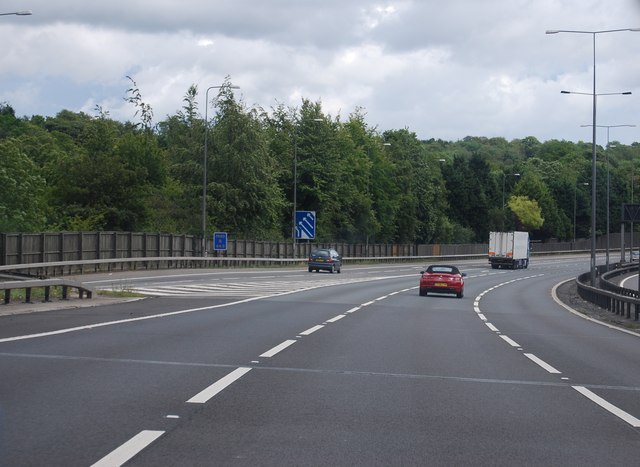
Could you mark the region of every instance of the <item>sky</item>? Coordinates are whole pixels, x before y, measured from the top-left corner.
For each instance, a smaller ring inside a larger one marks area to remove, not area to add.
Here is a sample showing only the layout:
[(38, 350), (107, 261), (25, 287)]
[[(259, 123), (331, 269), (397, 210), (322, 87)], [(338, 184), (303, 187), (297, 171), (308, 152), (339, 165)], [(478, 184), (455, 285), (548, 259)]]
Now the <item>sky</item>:
[[(532, 136), (540, 140), (591, 141), (593, 124), (593, 37), (596, 43), (597, 142), (616, 141), (629, 145), (640, 140), (640, 31), (546, 34), (546, 30), (599, 31), (640, 27), (640, 0), (159, 0), (97, 1), (65, 0), (0, 0), (0, 14), (31, 9), (32, 16), (2, 15), (0, 23), (0, 101), (10, 104), (18, 116), (53, 116), (63, 109), (97, 116), (99, 107), (117, 121), (136, 121), (135, 108), (124, 100), (134, 79), (145, 102), (153, 108), (154, 124), (181, 110), (188, 87), (198, 85), (198, 112), (205, 114), (205, 89), (229, 81), (240, 88), (233, 92), (248, 108), (300, 107), (303, 98), (322, 103), (324, 114), (345, 121), (357, 110), (364, 114), (366, 123), (377, 131), (408, 129), (422, 139), (460, 140), (468, 136), (503, 137), (509, 141)], [(560, 94), (564, 90), (585, 94)], [(607, 94), (631, 91), (632, 95)]]

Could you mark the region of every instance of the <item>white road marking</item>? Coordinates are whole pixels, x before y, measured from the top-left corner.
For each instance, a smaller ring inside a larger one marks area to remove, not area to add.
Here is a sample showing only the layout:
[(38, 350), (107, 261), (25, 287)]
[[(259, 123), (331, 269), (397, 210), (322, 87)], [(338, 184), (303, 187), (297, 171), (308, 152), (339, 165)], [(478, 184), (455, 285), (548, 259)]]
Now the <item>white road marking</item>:
[(487, 319), (485, 315), (481, 313), (478, 313), (478, 317), (483, 321), (487, 321)]
[(491, 330), (495, 332), (499, 332), (498, 328), (497, 328), (492, 324), (488, 322), (485, 322), (485, 325)]
[[(0, 343), (16, 341), (50, 336), (91, 329), (115, 325), (160, 318), (169, 317), (194, 312), (219, 308), (241, 304), (266, 298), (268, 297), (251, 297), (242, 300), (203, 307), (180, 310), (152, 315), (105, 322), (88, 325), (45, 332), (34, 334), (10, 337), (4, 338), (0, 338)], [(274, 296), (289, 294), (287, 293), (272, 295)]]
[(636, 428), (640, 427), (640, 419), (637, 418), (622, 410), (598, 396), (594, 393), (582, 386), (571, 386), (577, 391), (598, 405), (629, 424), (633, 427)]
[(337, 316), (326, 321), (329, 323), (332, 323), (337, 321), (345, 317), (347, 315), (342, 314), (341, 315), (337, 315)]
[(561, 372), (552, 366), (548, 364), (533, 354), (529, 353), (524, 353), (525, 356), (544, 369), (550, 373), (555, 374), (561, 374)]
[(276, 346), (264, 353), (259, 356), (268, 358), (272, 357), (281, 351), (285, 349), (290, 346), (296, 342), (298, 342), (295, 340), (288, 340)]
[[(159, 284), (147, 286), (132, 286), (130, 290), (144, 295), (157, 296), (182, 296), (186, 295), (197, 296), (221, 296), (225, 297), (234, 296), (254, 296), (266, 294), (276, 294), (284, 292), (299, 292), (324, 287), (382, 280), (409, 277), (414, 275), (400, 275), (396, 276), (383, 276), (359, 278), (328, 278), (318, 282), (311, 282), (307, 280), (300, 280), (300, 276), (291, 276), (299, 279), (284, 282), (280, 281), (219, 282), (217, 278), (215, 282), (179, 285), (175, 283), (165, 285)], [(102, 282), (109, 282), (113, 285), (113, 281), (98, 281)], [(107, 287), (100, 288), (108, 289)]]
[(251, 368), (245, 367), (240, 367), (230, 373), (205, 389), (185, 402), (190, 403), (205, 403), (221, 391), (240, 378), (251, 370)]
[(121, 466), (140, 452), (166, 432), (164, 431), (160, 431), (144, 430), (139, 433), (128, 441), (97, 462), (92, 465), (92, 467), (112, 467)]
[(321, 325), (317, 325), (313, 327), (308, 329), (307, 330), (300, 333), (300, 335), (305, 336), (309, 335), (323, 328), (325, 326)]
[(520, 345), (505, 335), (500, 335), (499, 337), (506, 341), (507, 343), (513, 347), (520, 347)]

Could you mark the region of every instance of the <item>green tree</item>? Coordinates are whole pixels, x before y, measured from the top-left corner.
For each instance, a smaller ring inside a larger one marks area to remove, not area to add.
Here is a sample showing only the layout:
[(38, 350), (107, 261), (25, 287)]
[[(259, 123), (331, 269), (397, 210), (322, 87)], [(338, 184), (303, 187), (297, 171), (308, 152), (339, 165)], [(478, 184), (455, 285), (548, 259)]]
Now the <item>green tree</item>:
[(544, 223), (541, 213), (541, 208), (535, 200), (531, 200), (525, 196), (511, 196), (508, 202), (508, 207), (514, 214), (518, 220), (519, 228), (521, 227), (528, 231), (540, 229)]
[(0, 231), (34, 232), (43, 229), (45, 225), (45, 202), (44, 193), (45, 182), (40, 173), (39, 167), (30, 160), (20, 148), (19, 142), (12, 138), (0, 140)]
[(211, 136), (211, 162), (208, 166), (208, 226), (217, 230), (223, 230), (245, 238), (279, 238), (282, 208), (284, 203), (281, 187), (277, 186), (278, 170), (276, 162), (271, 156), (260, 113), (255, 109), (246, 109), (242, 102), (237, 102), (234, 97), (230, 83), (227, 79), (216, 101), (216, 110), (215, 123)]

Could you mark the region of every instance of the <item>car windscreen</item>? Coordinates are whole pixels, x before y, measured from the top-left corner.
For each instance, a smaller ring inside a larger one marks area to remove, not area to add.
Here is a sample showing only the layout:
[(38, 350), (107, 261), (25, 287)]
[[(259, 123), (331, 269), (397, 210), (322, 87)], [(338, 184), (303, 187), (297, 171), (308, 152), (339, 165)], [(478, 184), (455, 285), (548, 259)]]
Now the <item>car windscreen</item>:
[(458, 269), (454, 267), (444, 266), (430, 266), (427, 270), (427, 272), (432, 273), (442, 273), (453, 274), (457, 274), (459, 273)]

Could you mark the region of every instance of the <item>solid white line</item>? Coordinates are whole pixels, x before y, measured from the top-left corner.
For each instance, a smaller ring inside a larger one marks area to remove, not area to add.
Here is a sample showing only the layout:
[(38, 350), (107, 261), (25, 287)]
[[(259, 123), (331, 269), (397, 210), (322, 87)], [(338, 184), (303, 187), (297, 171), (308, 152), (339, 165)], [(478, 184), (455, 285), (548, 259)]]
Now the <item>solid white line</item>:
[(533, 354), (529, 353), (524, 353), (525, 356), (544, 369), (550, 373), (555, 374), (561, 374), (561, 372), (545, 362)]
[(557, 295), (557, 289), (563, 284), (572, 280), (576, 280), (573, 278), (556, 284), (552, 289), (552, 297), (555, 302), (559, 305), (567, 310), (573, 314), (581, 318), (606, 327), (612, 329), (632, 335), (640, 337), (640, 333), (629, 330), (594, 319), (583, 314), (575, 310), (569, 306), (560, 301)]
[(618, 417), (629, 424), (635, 428), (640, 427), (640, 420), (603, 399), (584, 387), (580, 386), (572, 386), (574, 389), (586, 397), (614, 415)]
[(259, 356), (262, 357), (271, 357), (275, 355), (281, 351), (285, 349), (296, 342), (296, 340), (287, 340), (264, 353)]
[(162, 435), (166, 431), (160, 431), (144, 430), (100, 460), (92, 465), (92, 467), (110, 467), (121, 466), (137, 454)]
[(230, 373), (208, 387), (185, 402), (190, 403), (205, 403), (221, 391), (240, 378), (245, 374), (251, 370), (251, 368), (244, 367), (240, 367)]
[(341, 315), (337, 315), (337, 316), (326, 321), (329, 323), (332, 323), (337, 321), (345, 317), (347, 315), (342, 314)]
[(520, 345), (505, 335), (500, 335), (499, 337), (506, 341), (507, 343), (513, 347), (520, 347)]
[(492, 324), (488, 322), (485, 322), (485, 325), (491, 330), (495, 332), (499, 332), (498, 328), (497, 328)]
[(317, 325), (300, 333), (300, 335), (306, 336), (311, 334), (318, 330), (323, 328), (325, 326), (321, 325)]
[(243, 300), (197, 308), (188, 309), (171, 312), (167, 312), (154, 315), (145, 316), (105, 322), (47, 332), (3, 338), (0, 339), (0, 343), (16, 341), (63, 334), (84, 330), (87, 330), (114, 325), (154, 319), (167, 317), (207, 310), (219, 308), (246, 303), (262, 299), (266, 297), (252, 297)]

